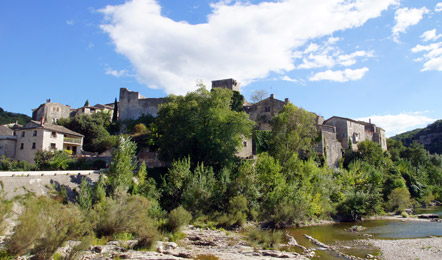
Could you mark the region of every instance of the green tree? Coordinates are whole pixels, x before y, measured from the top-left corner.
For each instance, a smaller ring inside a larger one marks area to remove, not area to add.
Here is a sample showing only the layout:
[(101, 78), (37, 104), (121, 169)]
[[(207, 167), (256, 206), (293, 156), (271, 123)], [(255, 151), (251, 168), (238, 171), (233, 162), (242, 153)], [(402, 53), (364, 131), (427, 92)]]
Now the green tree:
[(87, 99), (84, 104), (85, 107), (88, 107), (89, 105), (89, 100)]
[(112, 162), (108, 171), (107, 174), (112, 191), (113, 190), (114, 194), (119, 193), (126, 193), (132, 185), (133, 172), (135, 168), (136, 162), (136, 154), (135, 156), (136, 147), (135, 143), (132, 142), (129, 137), (120, 136), (118, 141), (117, 148), (113, 151), (112, 156)]
[(73, 118), (60, 119), (58, 123), (63, 126), (69, 129), (84, 135), (84, 140), (83, 149), (87, 151), (96, 152), (103, 152), (107, 150), (116, 145), (117, 139), (115, 136), (111, 136), (107, 130), (110, 125), (110, 116), (105, 113), (96, 113), (92, 115), (78, 115)]
[(281, 162), (283, 165), (295, 154), (296, 154), (302, 150), (305, 151), (311, 150), (313, 144), (318, 135), (318, 132), (315, 126), (315, 115), (312, 113), (297, 107), (289, 103), (283, 107), (283, 109), (271, 120), (272, 131), (270, 141), (270, 151), (271, 155)]
[(388, 197), (388, 207), (390, 211), (394, 211), (399, 213), (401, 212), (408, 207), (411, 203), (410, 194), (407, 188), (403, 187), (398, 188), (394, 189)]
[(360, 159), (367, 162), (372, 165), (377, 166), (381, 166), (382, 163), (384, 158), (383, 157), (383, 151), (380, 145), (372, 141), (367, 140), (359, 143), (358, 144), (358, 149), (357, 154)]
[(227, 89), (215, 89), (210, 92), (201, 86), (197, 91), (189, 93), (185, 96), (169, 96), (167, 102), (161, 106), (156, 120), (151, 128), (158, 138), (157, 143), (159, 147), (159, 154), (161, 159), (169, 162), (190, 156), (194, 167), (198, 162), (202, 162), (208, 166), (214, 166), (217, 170), (232, 162), (244, 136), (250, 136), (253, 124), (246, 113), (242, 112), (232, 111), (231, 107), (231, 103), (233, 92)]
[(81, 209), (88, 211), (92, 208), (93, 202), (93, 190), (87, 179), (88, 178), (82, 178), (82, 180), (79, 187), (80, 189), (77, 196), (76, 200)]
[(115, 98), (114, 105), (113, 115), (112, 118), (112, 122), (116, 122), (118, 119), (118, 105), (117, 98)]

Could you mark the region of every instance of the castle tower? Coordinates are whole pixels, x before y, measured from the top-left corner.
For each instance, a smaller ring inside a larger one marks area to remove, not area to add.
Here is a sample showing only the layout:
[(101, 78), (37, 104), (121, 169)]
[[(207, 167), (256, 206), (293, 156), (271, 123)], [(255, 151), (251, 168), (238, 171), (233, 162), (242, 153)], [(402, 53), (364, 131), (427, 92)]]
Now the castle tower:
[(225, 88), (236, 91), (240, 92), (240, 88), (239, 83), (235, 80), (231, 78), (229, 79), (218, 80), (212, 81), (212, 89), (215, 88)]

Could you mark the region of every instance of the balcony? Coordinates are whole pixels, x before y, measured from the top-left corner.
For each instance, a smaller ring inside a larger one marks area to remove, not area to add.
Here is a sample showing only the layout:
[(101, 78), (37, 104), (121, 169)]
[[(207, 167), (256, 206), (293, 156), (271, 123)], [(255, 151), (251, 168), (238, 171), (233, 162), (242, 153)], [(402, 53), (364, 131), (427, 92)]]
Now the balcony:
[(63, 142), (66, 143), (76, 144), (81, 145), (81, 138), (74, 138), (68, 137), (64, 137), (64, 138)]

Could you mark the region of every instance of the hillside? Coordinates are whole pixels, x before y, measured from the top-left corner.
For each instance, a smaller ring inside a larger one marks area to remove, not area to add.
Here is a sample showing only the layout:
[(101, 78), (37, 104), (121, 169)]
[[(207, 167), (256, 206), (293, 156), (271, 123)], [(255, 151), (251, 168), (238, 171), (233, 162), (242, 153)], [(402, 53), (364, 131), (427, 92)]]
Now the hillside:
[(15, 113), (4, 111), (0, 106), (0, 124), (5, 124), (14, 123), (18, 120), (18, 124), (24, 125), (25, 124), (32, 119), (28, 116), (24, 114)]
[(406, 146), (411, 145), (415, 141), (416, 141), (424, 145), (427, 150), (431, 153), (435, 153), (442, 154), (442, 120), (437, 120), (437, 121), (429, 125), (425, 128), (412, 130), (392, 137), (392, 139), (399, 140)]

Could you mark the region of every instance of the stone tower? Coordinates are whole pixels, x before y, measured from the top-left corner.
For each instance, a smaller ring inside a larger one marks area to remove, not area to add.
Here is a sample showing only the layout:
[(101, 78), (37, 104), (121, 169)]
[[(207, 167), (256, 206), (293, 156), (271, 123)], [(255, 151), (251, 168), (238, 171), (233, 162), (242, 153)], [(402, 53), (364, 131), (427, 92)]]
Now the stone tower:
[(218, 80), (212, 81), (212, 89), (215, 88), (225, 88), (236, 91), (240, 92), (240, 88), (239, 83), (235, 80), (231, 78), (229, 79)]

